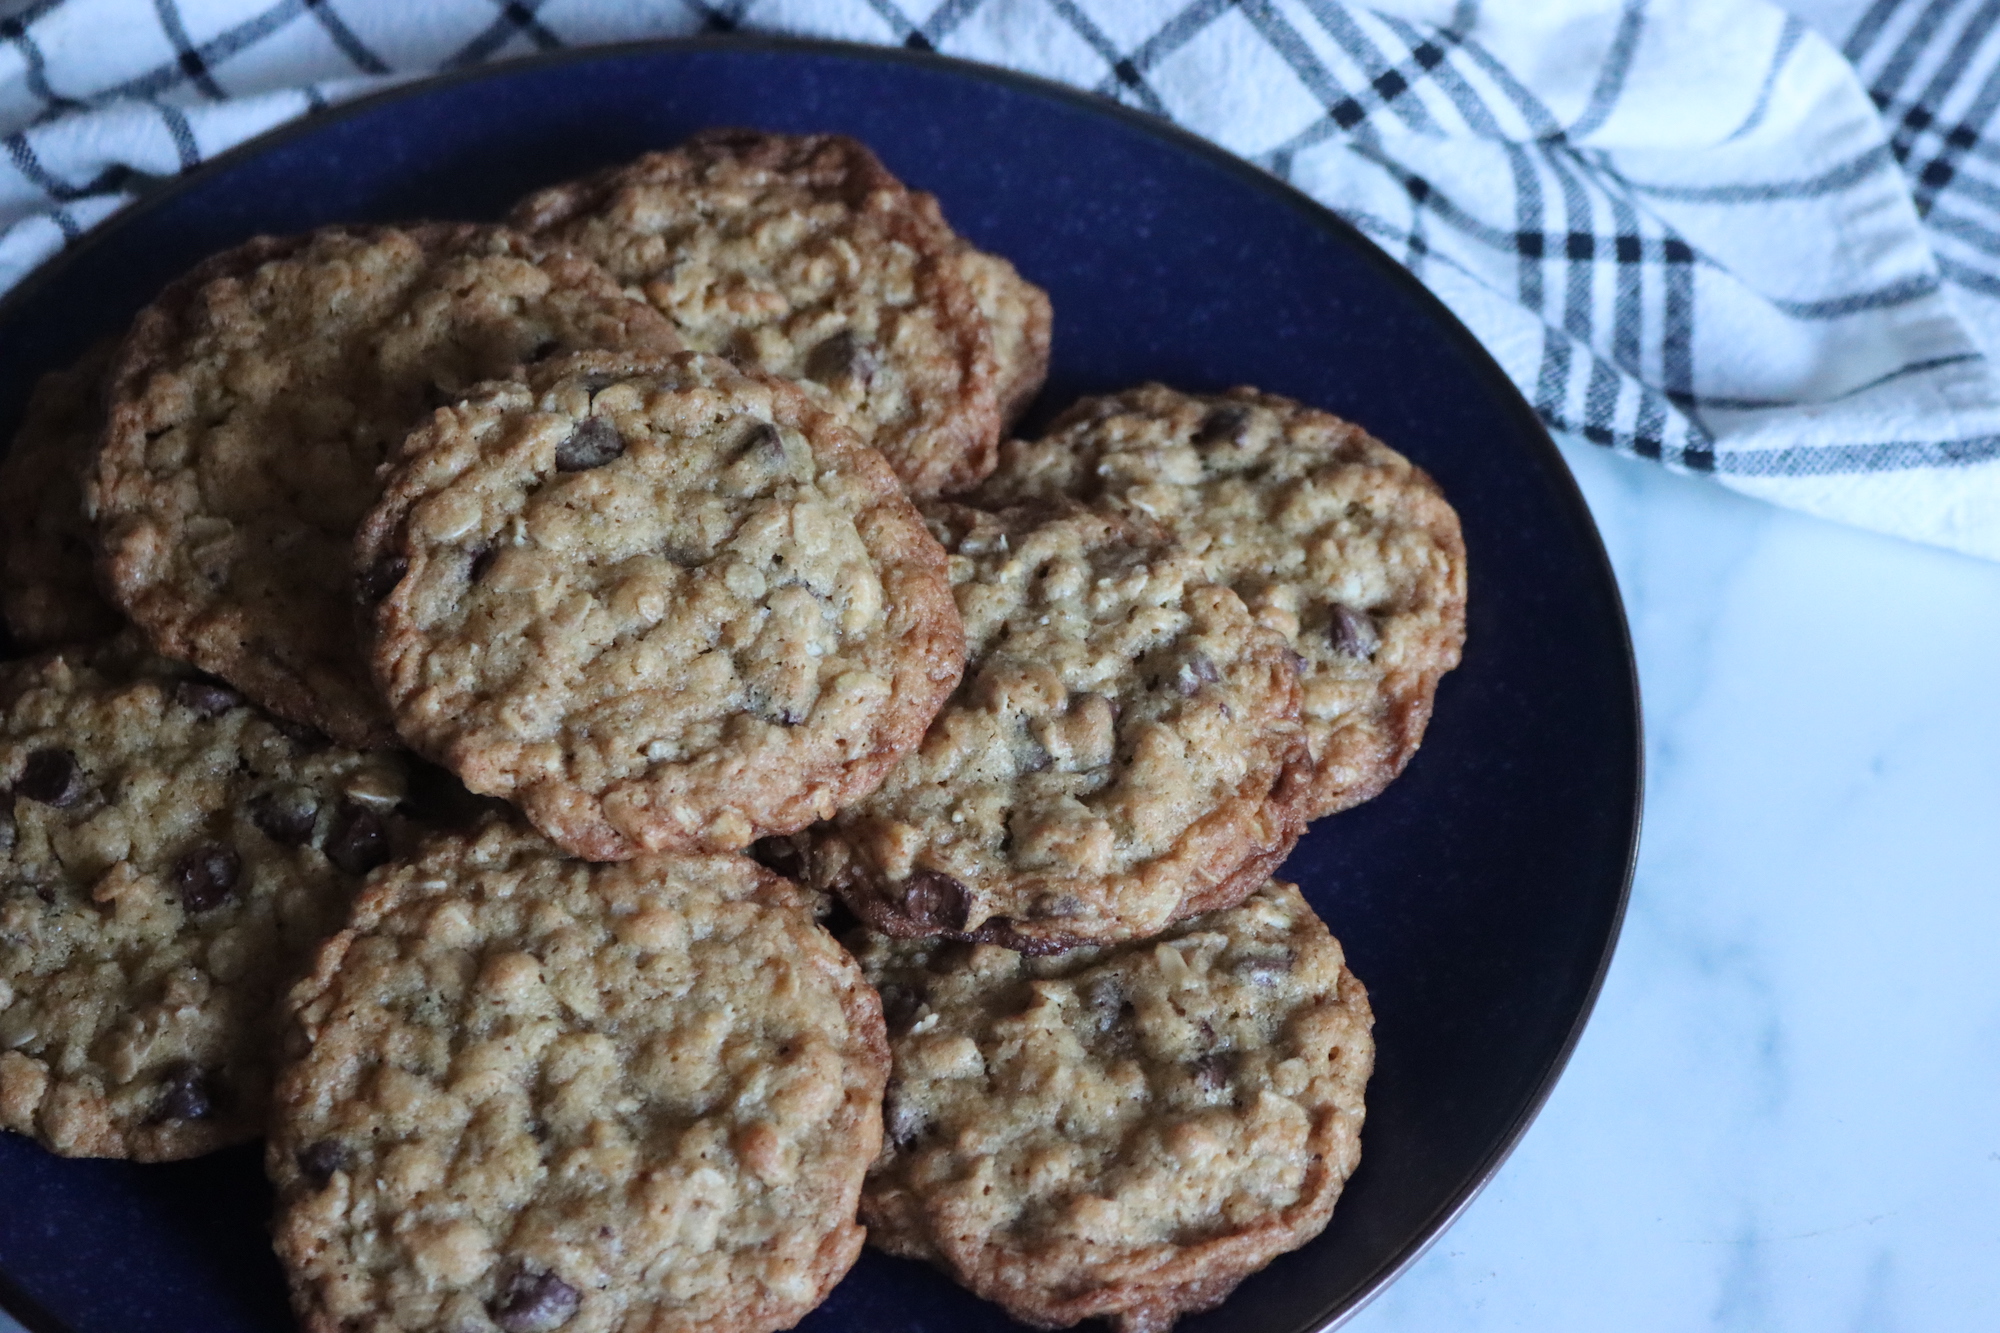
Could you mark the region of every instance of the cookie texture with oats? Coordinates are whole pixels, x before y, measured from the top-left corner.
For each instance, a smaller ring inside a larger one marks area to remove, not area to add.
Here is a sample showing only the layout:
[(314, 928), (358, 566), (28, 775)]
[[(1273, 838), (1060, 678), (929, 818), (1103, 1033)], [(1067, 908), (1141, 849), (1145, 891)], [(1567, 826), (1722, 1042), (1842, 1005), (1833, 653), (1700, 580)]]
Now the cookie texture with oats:
[(123, 619), (96, 589), (91, 525), (83, 510), (83, 474), (93, 464), (105, 419), (103, 388), (116, 343), (106, 339), (89, 350), (75, 365), (43, 375), (32, 392), (22, 424), (0, 465), (0, 611), (19, 646), (35, 648), (100, 639), (116, 632)]
[(957, 265), (991, 331), (997, 368), (997, 389), (1001, 429), (1009, 428), (1039, 394), (1047, 375), (1053, 324), (1052, 305), (1045, 291), (1024, 279), (1007, 259), (961, 243)]
[(409, 743), (459, 774), (474, 791), (510, 798), (549, 836), (579, 855), (605, 861), (657, 850), (729, 850), (804, 827), (869, 791), (916, 742), (961, 671), (965, 646), (941, 551), (881, 457), (792, 385), (691, 352), (651, 363), (581, 355), (532, 369), (526, 383), (494, 384), (409, 437), (356, 544), (362, 584), (381, 599), (375, 613), (377, 678)]
[(91, 484), (105, 587), (161, 651), (220, 676), (272, 711), (354, 746), (390, 746), (396, 739), (354, 635), (349, 554), (356, 524), (377, 498), (376, 470), (393, 445), (437, 407), (477, 383), (554, 352), (608, 347), (671, 351), (680, 346), (667, 322), (584, 258), (541, 250), (517, 234), (490, 226), (433, 224), (409, 227), (333, 228), (286, 239), (260, 238), (210, 259), (171, 286), (134, 321), (110, 384), (108, 433)]
[(1059, 417), (1040, 440), (1007, 442), (999, 470), (970, 499), (993, 506), (1052, 496), (1072, 496), (1159, 521), (1199, 555), (1209, 578), (1233, 587), (1260, 622), (1282, 634), (1299, 659), (1303, 716), (1317, 769), (1309, 817), (1332, 813), (1372, 798), (1402, 771), (1421, 743), (1441, 676), (1458, 664), (1465, 635), (1466, 557), (1457, 515), (1424, 471), (1352, 423), (1284, 398), (1241, 387), (1219, 395), (1194, 395), (1151, 383), (1125, 393), (1082, 401)]
[(882, 995), (895, 1062), (885, 1105), (887, 1143), (864, 1188), (862, 1215), (874, 1243), (894, 1254), (930, 1261), (1022, 1322), (1048, 1329), (1104, 1317), (1120, 1333), (1161, 1333), (1181, 1315), (1215, 1306), (1245, 1277), (1321, 1232), (1359, 1159), (1364, 1089), (1374, 1061), (1367, 993), (1345, 966), (1341, 949), (1293, 886), (1272, 881), (1238, 906), (1175, 924), (1161, 938), (1038, 958), (984, 945), (868, 937), (856, 943), (863, 967)]
[(1232, 904), (1262, 884), (1298, 838), (1313, 772), (1298, 714), (1298, 681), (1281, 636), (1256, 624), (1235, 592), (1206, 580), (1199, 561), (1154, 524), (1065, 502), (990, 513), (943, 502), (926, 502), (931, 527), (950, 554), (953, 589), (967, 630), (968, 670), (915, 752), (892, 771), (880, 789), (811, 831), (808, 883), (837, 892), (873, 928), (895, 936), (947, 935), (1042, 950), (1153, 934), (1176, 918)]
[(404, 840), (405, 767), (396, 755), (340, 750), (275, 722), (228, 687), (116, 643), (107, 648), (59, 652), (0, 668), (0, 1004), (0, 1127), (33, 1136), (57, 1154), (162, 1161), (196, 1156), (261, 1134), (272, 1080), (277, 1003), (319, 942), (338, 928), (361, 878)]
[(863, 1174), (878, 1150), (888, 1056), (878, 1000), (851, 958), (811, 919), (793, 886), (741, 856), (666, 856), (595, 865), (568, 858), (521, 826), (495, 821), (477, 834), (435, 840), (413, 860), (382, 871), (291, 998), (290, 1060), (281, 1078), (265, 1162), (278, 1196), (275, 1243), (308, 1333), (356, 1329), (592, 1333), (639, 1329), (755, 1332), (792, 1327), (852, 1265), (864, 1240), (855, 1215)]
[(934, 196), (906, 188), (863, 144), (839, 135), (788, 136), (748, 130), (711, 130), (674, 148), (528, 197), (510, 215), (511, 224), (592, 257), (672, 319), (689, 346), (805, 384), (818, 398), (845, 411), (865, 442), (881, 450), (914, 494), (931, 494), (971, 486), (992, 469), (1000, 426), (1000, 373), (993, 333), (969, 277), (976, 277), (1004, 319), (1020, 316), (1012, 369), (1017, 376), (1034, 362), (1031, 302), (998, 273), (961, 261), (962, 244), (944, 221)]

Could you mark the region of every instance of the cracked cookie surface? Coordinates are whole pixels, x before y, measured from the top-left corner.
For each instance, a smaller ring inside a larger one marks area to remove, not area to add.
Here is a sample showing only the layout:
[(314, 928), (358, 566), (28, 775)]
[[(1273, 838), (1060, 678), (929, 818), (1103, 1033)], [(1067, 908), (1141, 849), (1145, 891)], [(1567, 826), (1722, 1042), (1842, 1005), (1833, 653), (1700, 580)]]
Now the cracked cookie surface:
[(1422, 740), (1440, 678), (1458, 663), (1465, 633), (1466, 559), (1457, 516), (1428, 476), (1358, 426), (1287, 399), (1241, 388), (1219, 395), (1192, 395), (1154, 384), (1072, 406), (1036, 441), (1008, 441), (999, 470), (969, 499), (995, 505), (1063, 494), (1149, 516), (1199, 553), (1209, 577), (1234, 588), (1259, 621), (1283, 634), (1301, 660), (1302, 712), (1317, 769), (1309, 818), (1339, 811), (1376, 796), (1406, 765)]
[(1159, 1333), (1179, 1316), (1218, 1304), (1244, 1277), (1321, 1232), (1359, 1159), (1364, 1087), (1373, 1066), (1372, 1018), (1364, 988), (1345, 967), (1341, 949), (1293, 886), (1272, 881), (1239, 906), (1179, 922), (1158, 939), (1035, 958), (986, 945), (864, 937), (857, 955), (882, 997), (895, 1062), (885, 1105), (886, 1143), (864, 1189), (862, 1214), (874, 1243), (894, 1254), (930, 1261), (1022, 1321), (1049, 1329), (1103, 1316), (1121, 1333)]
[(672, 351), (680, 345), (664, 319), (583, 258), (542, 252), (517, 234), (484, 225), (429, 224), (407, 228), (330, 228), (292, 239), (261, 238), (211, 259), (172, 285), (133, 323), (113, 375), (106, 441), (92, 481), (106, 587), (161, 651), (227, 679), (263, 706), (351, 745), (390, 746), (396, 739), (353, 632), (349, 552), (356, 524), (377, 497), (376, 470), (390, 449), (439, 402), (547, 353), (605, 347)]
[(52, 654), (0, 668), (0, 1015), (0, 1126), (35, 1137), (58, 1154), (160, 1161), (198, 1155), (261, 1133), (273, 1071), (276, 1002), (306, 962), (311, 948), (338, 927), (359, 881), (403, 835), (404, 765), (395, 755), (340, 750), (274, 721), (226, 686), (122, 647)]
[(808, 882), (837, 892), (875, 929), (903, 937), (944, 933), (1036, 950), (1151, 934), (1178, 917), (1229, 905), (1261, 884), (1298, 838), (1312, 771), (1298, 714), (1297, 677), (1280, 636), (1257, 625), (1233, 591), (1207, 581), (1198, 560), (1152, 524), (1063, 502), (993, 513), (929, 501), (924, 512), (951, 556), (952, 587), (967, 630), (967, 674), (912, 755), (893, 770), (880, 789), (811, 831)]
[(266, 1163), (279, 1195), (275, 1239), (305, 1329), (604, 1333), (632, 1328), (753, 1333), (792, 1326), (847, 1272), (864, 1240), (855, 1217), (862, 1176), (881, 1142), (880, 1100), (888, 1063), (879, 1004), (851, 958), (812, 921), (795, 887), (740, 856), (663, 856), (605, 865), (572, 860), (520, 826), (496, 821), (475, 835), (435, 840), (409, 862), (381, 871), (293, 997), (292, 1061), (282, 1075)]
[(104, 422), (103, 385), (117, 343), (107, 339), (88, 351), (74, 366), (45, 374), (34, 388), (20, 428), (0, 467), (0, 609), (18, 645), (36, 648), (97, 639), (117, 632), (122, 618), (97, 590), (93, 569), (92, 526), (83, 511), (83, 474), (95, 455)]
[(1030, 374), (1037, 384), (1035, 307), (997, 269), (974, 260), (961, 264), (961, 245), (930, 195), (905, 188), (863, 144), (839, 135), (786, 136), (746, 130), (714, 130), (617, 168), (530, 195), (509, 216), (514, 226), (576, 248), (644, 295), (673, 321), (691, 349), (719, 354), (803, 384), (848, 414), (864, 441), (881, 450), (912, 493), (929, 494), (971, 486), (992, 469), (998, 438), (1002, 387), (993, 334), (971, 281), (976, 278), (1010, 332), (1009, 392), (1017, 393)]
[(411, 745), (454, 770), (476, 791), (513, 799), (544, 832), (579, 855), (606, 861), (663, 849), (729, 849), (804, 827), (871, 789), (917, 740), (960, 674), (965, 646), (941, 551), (882, 459), (789, 383), (739, 372), (721, 358), (692, 353), (647, 364), (586, 355), (536, 368), (524, 384), (494, 385), (410, 437), (356, 545), (362, 584), (382, 597), (375, 614), (377, 677)]

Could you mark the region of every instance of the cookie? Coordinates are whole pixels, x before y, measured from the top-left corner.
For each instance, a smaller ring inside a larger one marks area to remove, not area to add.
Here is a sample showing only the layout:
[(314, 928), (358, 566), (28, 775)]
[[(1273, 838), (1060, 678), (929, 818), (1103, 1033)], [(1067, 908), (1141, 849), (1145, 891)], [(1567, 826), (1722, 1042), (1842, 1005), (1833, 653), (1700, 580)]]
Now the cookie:
[(755, 1333), (792, 1326), (847, 1272), (864, 1239), (855, 1217), (862, 1176), (881, 1143), (880, 1100), (889, 1062), (878, 1001), (847, 954), (810, 919), (793, 887), (741, 856), (651, 857), (608, 866), (570, 860), (518, 826), (496, 823), (474, 837), (437, 840), (412, 862), (382, 871), (294, 995), (293, 1059), (281, 1077), (266, 1160), (278, 1197), (275, 1243), (307, 1333), (357, 1329), (593, 1333), (644, 1328)]
[(21, 426), (0, 467), (0, 610), (18, 646), (32, 648), (100, 639), (116, 632), (123, 618), (98, 592), (93, 571), (92, 528), (83, 511), (82, 474), (94, 459), (104, 420), (102, 387), (116, 342), (106, 340), (93, 347), (72, 367), (45, 374), (34, 388)]
[(1293, 886), (1272, 881), (1239, 906), (1180, 923), (1159, 939), (1035, 958), (988, 946), (867, 938), (857, 952), (887, 1012), (895, 1064), (885, 1106), (888, 1141), (864, 1188), (862, 1211), (872, 1242), (896, 1255), (927, 1260), (1026, 1324), (1049, 1329), (1100, 1316), (1121, 1333), (1159, 1333), (1181, 1315), (1215, 1306), (1247, 1275), (1321, 1232), (1359, 1158), (1364, 1088), (1373, 1065), (1372, 1018), (1364, 988), (1345, 967), (1341, 949)]
[(1150, 516), (1200, 552), (1209, 577), (1234, 587), (1259, 621), (1283, 634), (1300, 659), (1302, 711), (1317, 768), (1309, 817), (1317, 818), (1372, 798), (1403, 770), (1422, 740), (1440, 678), (1458, 663), (1465, 632), (1466, 558), (1457, 516), (1429, 476), (1350, 422), (1283, 398), (1240, 387), (1222, 395), (1192, 395), (1155, 384), (1079, 403), (1061, 416), (1040, 440), (1008, 442), (1000, 469), (972, 500), (992, 506), (1063, 494)]
[[(992, 334), (961, 260), (962, 244), (946, 225), (934, 197), (905, 188), (863, 144), (839, 135), (784, 136), (744, 129), (699, 133), (678, 147), (526, 198), (509, 217), (514, 226), (573, 247), (637, 290), (673, 320), (689, 346), (807, 384), (821, 400), (846, 410), (864, 441), (880, 449), (913, 493), (928, 494), (971, 486), (992, 469), (999, 432), (999, 373)], [(981, 269), (981, 282), (1001, 307), (1005, 285)]]
[(963, 244), (957, 257), (960, 273), (972, 290), (977, 307), (987, 321), (993, 341), (997, 372), (997, 392), (1001, 430), (1011, 427), (1040, 392), (1047, 375), (1052, 329), (1052, 305), (1045, 291), (1023, 279), (1011, 263), (1001, 257)]
[(377, 679), (412, 747), (457, 772), (474, 791), (512, 799), (548, 835), (578, 855), (605, 861), (657, 850), (727, 850), (805, 826), (870, 790), (917, 740), (960, 674), (965, 648), (941, 552), (881, 458), (791, 384), (738, 371), (722, 358), (692, 352), (646, 364), (584, 355), (533, 369), (527, 383), (495, 384), (411, 435), (356, 543), (362, 584), (382, 597), (375, 613)]
[(201, 264), (139, 315), (123, 347), (110, 391), (110, 421), (91, 489), (100, 529), (104, 586), (161, 651), (225, 678), (265, 708), (358, 747), (394, 744), (394, 733), (353, 633), (349, 558), (355, 525), (376, 499), (375, 472), (389, 448), (437, 406), (474, 384), (556, 351), (604, 347), (677, 348), (670, 326), (585, 259), (539, 251), (519, 236), (494, 227), (434, 223), (410, 228), (332, 228), (290, 239), (259, 238)]
[(946, 549), (969, 648), (966, 676), (913, 754), (873, 793), (812, 831), (809, 882), (836, 891), (874, 929), (896, 936), (950, 935), (1042, 950), (1153, 934), (1176, 918), (1232, 904), (1262, 884), (1298, 838), (1313, 771), (1298, 714), (1298, 681), (1281, 636), (1256, 624), (1235, 592), (1206, 580), (1198, 560), (1151, 524), (1066, 503), (991, 513), (934, 501), (925, 511)]
[(67, 651), (0, 667), (0, 1126), (35, 1137), (58, 1154), (163, 1161), (198, 1155), (261, 1133), (273, 1075), (275, 1005), (317, 943), (338, 927), (362, 875), (387, 857), (400, 836), (405, 773), (397, 756), (338, 749), (275, 722), (223, 685), (116, 645), (95, 652)]

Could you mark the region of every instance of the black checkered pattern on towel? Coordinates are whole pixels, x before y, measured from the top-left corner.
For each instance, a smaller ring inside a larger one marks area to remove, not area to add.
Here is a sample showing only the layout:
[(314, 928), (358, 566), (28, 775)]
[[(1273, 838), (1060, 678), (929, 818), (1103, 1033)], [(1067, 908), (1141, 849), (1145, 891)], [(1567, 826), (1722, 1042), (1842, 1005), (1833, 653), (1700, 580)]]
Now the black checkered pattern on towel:
[[(1858, 440), (1738, 449), (1710, 423), (1716, 412), (1784, 411), (1795, 400), (1706, 395), (1699, 370), (1712, 316), (1702, 293), (1713, 262), (1655, 206), (1673, 190), (1627, 178), (1615, 157), (1587, 144), (1613, 113), (1653, 16), (1643, 0), (1623, 0), (1585, 105), (1560, 117), (1467, 33), (1481, 8), (1465, 0), (1447, 22), (1422, 24), (1335, 0), (1179, 0), (1168, 4), (1105, 0), (684, 0), (647, 6), (508, 0), (287, 0), (194, 6), (178, 0), (32, 0), (0, 6), (0, 43), (13, 50), (28, 99), (0, 108), (6, 153), (0, 172), (0, 217), (26, 247), (37, 219), (71, 240), (152, 177), (187, 168), (258, 127), (200, 132), (200, 112), (250, 98), (295, 97), (266, 119), (310, 111), (384, 78), (467, 66), (589, 42), (739, 29), (784, 30), (967, 54), (1076, 82), (1137, 108), (1174, 115), (1160, 71), (1203, 42), (1256, 43), (1318, 107), (1252, 159), (1307, 186), (1314, 153), (1350, 153), (1395, 182), (1394, 205), (1321, 196), (1414, 271), (1441, 288), (1456, 282), (1501, 296), (1532, 322), (1538, 353), (1502, 359), (1548, 424), (1602, 445), (1694, 470), (1770, 478), (1958, 466), (2000, 454), (2000, 437)], [(1907, 172), (1938, 257), (1935, 268), (1875, 288), (1773, 302), (1783, 318), (1810, 323), (1932, 298), (1942, 280), (2000, 297), (2000, 147), (1988, 133), (2000, 89), (2000, 4), (1970, 0), (1877, 0), (1844, 43), (1889, 126), (1885, 145), (1811, 178), (1730, 183), (1746, 210), (1789, 194), (1863, 189), (1881, 173)], [(155, 120), (171, 157), (56, 164), (46, 150), (64, 119), (118, 107)], [(1398, 156), (1384, 127), (1422, 136), (1468, 136), (1501, 147), (1506, 171), (1474, 192), (1440, 182)], [(1807, 31), (1792, 18), (1769, 48), (1769, 71), (1747, 132)], [(1972, 347), (1891, 368), (1885, 378), (1936, 374), (1982, 354)], [(992, 42), (1028, 10), (1044, 34), (1035, 49), (996, 50)], [(74, 46), (82, 29), (134, 56), (109, 62), (80, 60)], [(115, 69), (79, 83), (77, 68)]]

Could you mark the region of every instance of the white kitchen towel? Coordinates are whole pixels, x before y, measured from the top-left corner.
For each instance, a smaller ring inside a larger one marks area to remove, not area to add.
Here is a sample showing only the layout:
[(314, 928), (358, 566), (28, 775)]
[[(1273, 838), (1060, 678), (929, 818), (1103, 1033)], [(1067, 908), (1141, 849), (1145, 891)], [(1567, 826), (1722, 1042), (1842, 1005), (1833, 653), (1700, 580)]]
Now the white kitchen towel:
[(1987, 131), (2000, 95), (2000, 2), (1986, 0), (1800, 0), (1790, 12), (1759, 0), (1550, 0), (1489, 6), (1462, 0), (507, 0), (0, 0), (0, 287), (5, 287), (149, 186), (274, 125), (395, 79), (591, 43), (739, 28), (926, 48), (1058, 79), (1172, 119), (1290, 181), (1363, 229), (1440, 295), (1491, 350), (1551, 428), (1815, 514), (1996, 559), (2000, 554), (2000, 145)]

